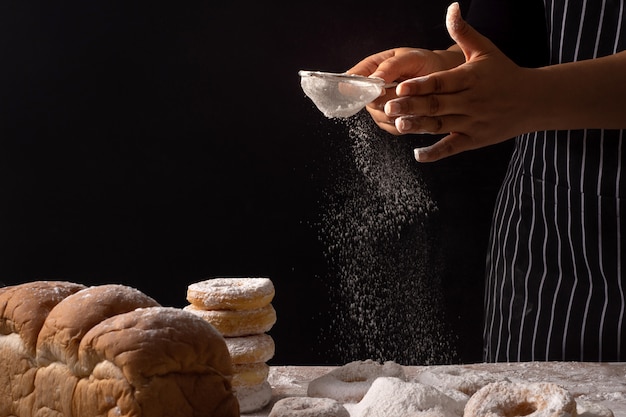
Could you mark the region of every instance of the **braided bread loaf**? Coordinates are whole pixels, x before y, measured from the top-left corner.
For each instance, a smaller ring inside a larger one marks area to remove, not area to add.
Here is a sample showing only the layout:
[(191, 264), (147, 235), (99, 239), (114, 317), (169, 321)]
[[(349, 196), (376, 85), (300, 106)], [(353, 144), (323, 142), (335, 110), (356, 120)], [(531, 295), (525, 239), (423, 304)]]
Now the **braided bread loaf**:
[(9, 416), (31, 417), (48, 416), (68, 417), (123, 416), (135, 417), (188, 416), (239, 417), (239, 407), (231, 388), (232, 366), (224, 338), (206, 321), (179, 309), (162, 307), (154, 300), (136, 289), (120, 285), (86, 287), (79, 284), (55, 281), (39, 281), (0, 289), (0, 417)]

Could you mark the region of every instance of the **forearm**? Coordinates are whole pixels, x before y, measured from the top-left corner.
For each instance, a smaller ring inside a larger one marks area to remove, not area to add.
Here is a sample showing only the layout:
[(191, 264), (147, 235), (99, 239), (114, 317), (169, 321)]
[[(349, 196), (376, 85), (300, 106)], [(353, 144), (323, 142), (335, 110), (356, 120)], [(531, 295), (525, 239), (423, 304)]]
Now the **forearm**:
[(554, 65), (536, 69), (525, 69), (522, 76), (527, 80), (521, 83), (521, 93), (525, 98), (527, 117), (521, 114), (525, 121), (524, 131), (549, 130), (562, 130), (592, 128), (615, 129), (626, 129), (626, 51), (617, 54), (597, 59)]

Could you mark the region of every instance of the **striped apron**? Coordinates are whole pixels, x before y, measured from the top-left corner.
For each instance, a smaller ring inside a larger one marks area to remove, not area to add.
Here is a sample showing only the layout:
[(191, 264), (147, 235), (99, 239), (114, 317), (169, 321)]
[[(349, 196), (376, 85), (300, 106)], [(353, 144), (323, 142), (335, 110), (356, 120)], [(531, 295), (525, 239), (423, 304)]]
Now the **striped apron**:
[[(515, 139), (513, 155), (496, 202), (488, 250), (486, 270), (484, 338), (484, 360), (488, 362), (545, 360), (614, 361), (626, 360), (626, 219), (622, 220), (626, 207), (621, 197), (626, 196), (626, 153), (623, 130), (577, 130), (573, 131), (548, 131), (525, 134)], [(626, 0), (545, 0), (551, 64), (608, 56), (626, 48)]]

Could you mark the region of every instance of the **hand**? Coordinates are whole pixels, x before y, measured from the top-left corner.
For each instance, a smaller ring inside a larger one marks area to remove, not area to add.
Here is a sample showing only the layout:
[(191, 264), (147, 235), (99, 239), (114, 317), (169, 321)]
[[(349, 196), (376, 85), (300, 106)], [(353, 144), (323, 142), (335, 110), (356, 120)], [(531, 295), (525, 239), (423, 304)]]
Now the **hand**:
[(376, 120), (381, 121), (385, 119), (395, 122), (395, 128), (400, 134), (415, 133), (449, 134), (431, 146), (415, 150), (416, 160), (423, 162), (433, 161), (468, 150), (498, 143), (524, 132), (521, 120), (524, 114), (525, 77), (527, 69), (519, 67), (509, 59), (490, 41), (481, 35), (462, 19), (458, 4), (454, 3), (448, 9), (446, 24), (449, 33), (465, 56), (465, 63), (454, 68), (407, 80), (398, 85), (396, 89), (397, 98), (386, 100), (384, 107), (385, 118), (377, 113)]
[[(432, 51), (424, 49), (403, 47), (391, 49), (369, 56), (347, 71), (349, 73), (382, 78), (388, 83), (405, 80), (434, 72), (451, 68), (465, 61), (461, 52), (453, 51)], [(395, 127), (395, 117), (391, 117), (384, 113), (384, 109), (386, 102), (397, 97), (394, 89), (387, 89), (379, 98), (366, 106), (367, 110), (378, 125), (383, 129), (395, 135), (401, 134)]]

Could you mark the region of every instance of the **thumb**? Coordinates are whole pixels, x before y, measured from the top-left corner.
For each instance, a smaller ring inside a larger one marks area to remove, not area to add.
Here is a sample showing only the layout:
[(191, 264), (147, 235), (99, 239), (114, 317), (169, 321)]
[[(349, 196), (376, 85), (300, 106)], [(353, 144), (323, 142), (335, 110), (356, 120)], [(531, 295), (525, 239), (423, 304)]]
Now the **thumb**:
[(446, 22), (446, 26), (449, 34), (463, 52), (467, 62), (479, 56), (484, 54), (495, 48), (492, 42), (477, 31), (462, 18), (459, 3), (454, 1), (447, 9)]
[(433, 144), (429, 146), (415, 149), (414, 152), (415, 159), (419, 162), (434, 162), (453, 155), (472, 149), (472, 142), (468, 136), (461, 133), (451, 132), (451, 133)]

